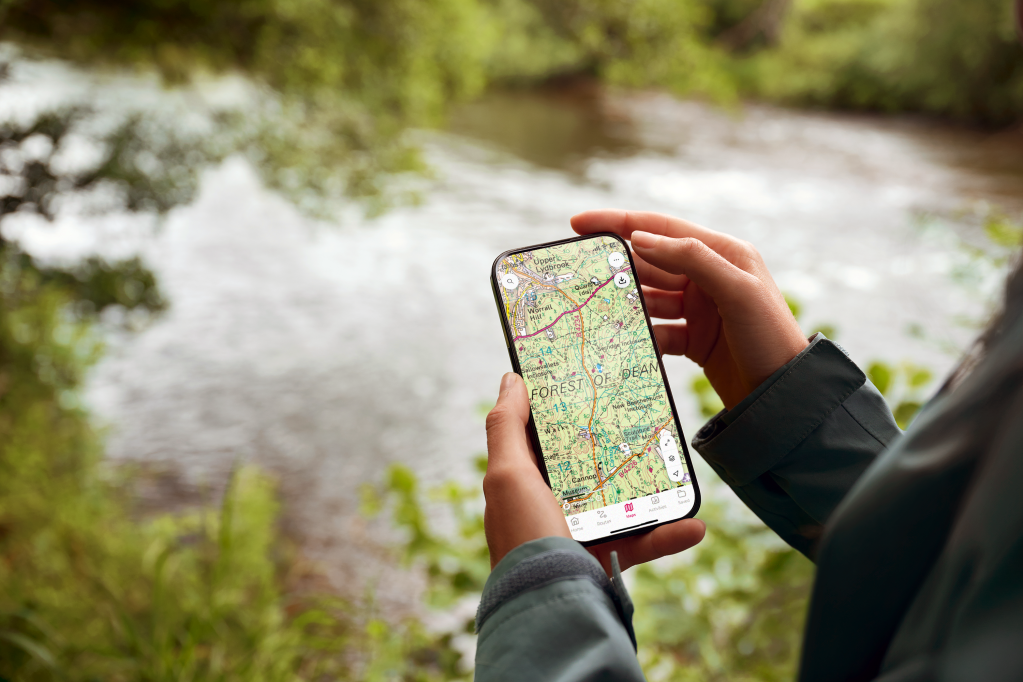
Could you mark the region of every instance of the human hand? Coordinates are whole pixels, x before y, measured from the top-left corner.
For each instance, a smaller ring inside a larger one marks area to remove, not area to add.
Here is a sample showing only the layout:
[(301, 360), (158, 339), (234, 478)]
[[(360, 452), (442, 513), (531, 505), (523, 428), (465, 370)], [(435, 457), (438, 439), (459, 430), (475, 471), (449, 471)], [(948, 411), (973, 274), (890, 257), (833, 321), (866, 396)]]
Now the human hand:
[(597, 210), (577, 214), (571, 221), (574, 230), (581, 235), (610, 231), (631, 240), (637, 273), (651, 317), (665, 319), (684, 319), (683, 323), (654, 325), (654, 332), (662, 353), (687, 356), (701, 366), (711, 384), (727, 408), (732, 409), (755, 388), (809, 345), (757, 250), (748, 242), (672, 217), (655, 213), (614, 210)]
[[(529, 407), (525, 384), (517, 374), (507, 373), (502, 379), (498, 401), (487, 417), (488, 462), (483, 487), (486, 503), (484, 521), (492, 568), (511, 550), (528, 541), (551, 536), (571, 537), (563, 512), (542, 476), (528, 436)], [(646, 534), (622, 539), (588, 548), (610, 575), (610, 551), (617, 550), (622, 570), (634, 565), (688, 549), (703, 538), (705, 527), (701, 520), (688, 519), (658, 527)]]

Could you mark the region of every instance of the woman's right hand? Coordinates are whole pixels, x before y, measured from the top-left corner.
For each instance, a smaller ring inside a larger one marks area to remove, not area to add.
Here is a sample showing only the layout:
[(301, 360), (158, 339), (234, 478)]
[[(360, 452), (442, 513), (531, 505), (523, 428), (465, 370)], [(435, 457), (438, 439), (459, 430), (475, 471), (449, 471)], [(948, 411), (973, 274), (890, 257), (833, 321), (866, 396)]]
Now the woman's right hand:
[(636, 268), (651, 318), (682, 319), (681, 323), (654, 325), (654, 331), (662, 353), (687, 356), (704, 369), (706, 377), (729, 410), (809, 344), (757, 250), (748, 242), (666, 215), (618, 210), (595, 210), (573, 216), (572, 228), (581, 235), (609, 231), (631, 240)]

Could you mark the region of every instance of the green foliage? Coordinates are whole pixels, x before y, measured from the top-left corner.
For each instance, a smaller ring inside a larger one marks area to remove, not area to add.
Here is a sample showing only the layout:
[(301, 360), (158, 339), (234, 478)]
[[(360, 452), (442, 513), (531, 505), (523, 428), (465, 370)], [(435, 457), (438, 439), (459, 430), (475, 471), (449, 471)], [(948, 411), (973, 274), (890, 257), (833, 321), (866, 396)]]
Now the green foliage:
[(258, 104), (219, 118), (217, 134), (207, 137), (208, 142), (250, 154), (271, 186), (283, 190), (313, 211), (324, 199), (342, 196), (379, 197), (383, 191), (382, 179), (389, 174), (422, 169), (416, 150), (402, 137), (407, 127), (436, 123), (449, 103), (478, 92), (484, 84), (483, 59), (488, 32), (476, 30), (485, 17), (478, 0), (393, 0), (377, 2), (318, 0), (296, 3), (285, 0), (248, 0), (241, 3), (170, 1), (56, 3), (45, 0), (13, 0), (0, 5), (0, 39), (15, 40), (33, 54), (54, 55), (85, 64), (156, 68), (168, 83), (184, 83), (201, 74), (244, 73), (266, 93)]
[(705, 374), (701, 374), (693, 379), (691, 386), (691, 391), (697, 399), (701, 416), (707, 419), (711, 418), (723, 409), (724, 405), (711, 385)]
[(833, 324), (823, 323), (815, 326), (815, 331), (821, 333), (829, 339), (834, 340), (838, 337), (838, 330)]
[[(292, 679), (300, 666), (315, 675), (334, 671), (333, 649), (344, 644), (346, 624), (324, 613), (308, 610), (298, 619), (287, 618), (277, 590), (269, 551), (276, 538), (274, 526), (276, 506), (269, 481), (250, 468), (237, 471), (220, 514), (202, 514), (175, 519), (166, 517), (141, 526), (132, 523), (100, 489), (69, 491), (69, 497), (54, 499), (47, 488), (6, 490), (3, 499), (4, 522), (10, 530), (4, 541), (7, 564), (0, 579), (6, 588), (0, 612), (0, 629), (12, 645), (0, 649), (0, 671), (14, 680), (76, 679), (247, 679)], [(79, 476), (77, 482), (81, 489), (95, 485)]]
[(723, 55), (711, 47), (705, 36), (712, 16), (703, 3), (665, 0), (635, 0), (627, 4), (613, 0), (530, 0), (550, 26), (573, 46), (580, 56), (576, 70), (595, 74), (610, 83), (633, 87), (652, 86), (665, 87), (679, 93), (694, 93), (720, 100), (735, 99), (735, 89), (725, 73)]
[(758, 55), (752, 90), (771, 99), (805, 105), (895, 111), (917, 111), (988, 125), (1006, 125), (1018, 120), (1023, 112), (1023, 47), (1018, 43), (1012, 15), (1012, 3), (1001, 0), (795, 0), (778, 48)]
[[(389, 199), (387, 179), (394, 174), (425, 170), (415, 147), (404, 134), (408, 128), (438, 124), (450, 104), (477, 95), (487, 83), (532, 83), (563, 73), (590, 73), (622, 85), (655, 85), (722, 98), (734, 98), (734, 89), (720, 71), (721, 58), (700, 36), (708, 15), (700, 5), (669, 0), (639, 0), (626, 6), (609, 0), (374, 0), (310, 0), (300, 3), (278, 0), (194, 3), (187, 0), (63, 3), (46, 0), (10, 0), (0, 5), (0, 39), (13, 40), (33, 54), (57, 56), (90, 65), (156, 69), (168, 84), (183, 84), (202, 74), (243, 73), (265, 91), (259, 102), (214, 118), (217, 130), (206, 139), (214, 146), (207, 159), (193, 159), (192, 169), (237, 150), (254, 160), (268, 184), (290, 195), (300, 206), (315, 213), (327, 212), (330, 201), (346, 195), (370, 199), (369, 208), (376, 211)], [(153, 159), (172, 165), (181, 154), (151, 149)]]
[[(991, 212), (984, 221), (984, 232), (991, 243), (999, 247), (1015, 252), (1023, 243), (1023, 225), (998, 212)], [(1003, 254), (1002, 258), (1007, 259), (1011, 254)]]
[(785, 301), (793, 317), (798, 320), (801, 316), (802, 308), (801, 304), (793, 297), (786, 293), (784, 296)]
[[(80, 679), (165, 679), (224, 677), (226, 669), (257, 680), (291, 678), (305, 627), (320, 628), (316, 620), (290, 623), (277, 599), (270, 548), (275, 540), (273, 518), (277, 510), (268, 481), (248, 469), (238, 471), (220, 513), (177, 518), (164, 517), (142, 525), (131, 520), (116, 488), (97, 469), (99, 447), (73, 397), (86, 366), (99, 352), (87, 321), (72, 313), (74, 298), (90, 302), (92, 312), (116, 303), (126, 291), (142, 288), (129, 302), (158, 302), (158, 294), (144, 285), (153, 281), (133, 263), (122, 278), (115, 269), (95, 266), (84, 270), (98, 275), (80, 279), (42, 269), (8, 242), (0, 245), (3, 291), (0, 301), (0, 557), (0, 675), (13, 680)], [(274, 643), (253, 657), (251, 643), (263, 639)]]
[[(483, 517), (478, 504), (480, 486), (467, 488), (450, 481), (431, 491), (427, 497), (433, 502), (432, 511), (444, 510), (453, 519), (454, 533), (439, 532), (432, 524), (414, 473), (404, 465), (392, 465), (389, 469), (384, 484), (378, 488), (370, 486), (364, 489), (364, 499), (383, 500), (385, 505), (364, 507), (364, 513), (374, 515), (387, 507), (394, 523), (404, 533), (403, 552), (405, 563), (425, 569), (429, 587), (427, 601), (433, 607), (446, 608), (467, 595), (480, 594), (490, 571), (489, 553), (484, 536)], [(485, 472), (486, 460), (480, 456), (477, 460), (477, 470)]]
[(300, 558), (289, 549), (277, 529), (278, 506), (272, 481), (253, 467), (238, 468), (219, 508), (141, 520), (134, 517), (119, 474), (100, 469), (100, 441), (90, 428), (77, 394), (85, 369), (99, 356), (100, 344), (90, 325), (100, 311), (115, 306), (156, 312), (164, 305), (152, 276), (137, 260), (113, 264), (94, 259), (65, 270), (42, 267), (10, 241), (0, 241), (0, 678), (21, 682), (56, 680), (302, 680), (306, 679), (427, 680), (457, 678), (459, 655), (450, 646), (450, 638), (431, 635), (415, 619), (392, 625), (374, 616), (371, 604), (353, 605), (336, 598), (316, 595), (304, 587)]
[(118, 198), (118, 205), (125, 210), (163, 212), (192, 198), (196, 187), (198, 168), (220, 156), (214, 154), (215, 145), (203, 144), (153, 120), (145, 120), (139, 116), (128, 116), (115, 125), (99, 130), (89, 130), (89, 136), (99, 152), (91, 163), (72, 165), (58, 158), (63, 146), (81, 141), (72, 138), (86, 134), (93, 113), (86, 107), (72, 107), (54, 110), (43, 110), (30, 121), (0, 121), (0, 176), (18, 180), (8, 185), (0, 199), (0, 220), (17, 211), (31, 211), (51, 221), (63, 197), (113, 189)]
[(1014, 219), (995, 208), (981, 207), (975, 216), (956, 216), (961, 219), (965, 217), (967, 223), (978, 221), (982, 238), (979, 242), (958, 238), (957, 250), (967, 258), (953, 270), (953, 277), (959, 284), (967, 287), (984, 278), (986, 274), (997, 273), (1001, 280), (1001, 273), (1010, 266), (1014, 259), (1018, 257), (1020, 247), (1023, 243), (1023, 216)]
[(299, 3), (282, 0), (254, 0), (198, 3), (187, 0), (58, 3), (47, 0), (11, 0), (3, 4), (2, 37), (80, 62), (156, 66), (168, 81), (186, 81), (198, 72), (244, 71), (278, 91), (301, 96), (340, 93), (346, 101), (364, 104), (367, 112), (390, 119), (418, 119), (435, 115), (450, 96), (477, 91), (483, 79), (478, 66), (483, 47), (478, 31), (480, 5), (472, 0), (389, 0), (385, 2), (310, 0)]
[[(887, 400), (897, 423), (901, 428), (905, 429), (923, 406), (929, 386), (933, 379), (931, 371), (925, 367), (906, 361), (895, 365), (876, 359), (869, 366), (866, 372), (869, 379)], [(708, 418), (714, 415), (712, 400), (718, 398), (706, 378), (701, 375), (693, 384), (693, 390), (700, 401), (702, 415)], [(785, 300), (798, 321), (802, 306), (795, 298), (785, 293)], [(828, 338), (833, 339), (836, 333), (834, 326), (823, 324), (816, 328)]]
[(632, 595), (636, 605), (636, 629), (641, 661), (650, 680), (706, 681), (720, 680), (765, 682), (794, 679), (800, 649), (808, 595), (813, 576), (813, 564), (784, 543), (751, 514), (731, 515), (720, 500), (702, 505), (700, 515), (708, 524), (707, 536), (701, 544), (666, 565), (648, 564), (635, 569)]
[(866, 373), (869, 379), (889, 403), (896, 421), (900, 428), (906, 429), (922, 407), (928, 394), (928, 389), (934, 377), (931, 371), (927, 368), (908, 361), (895, 365), (880, 361), (874, 361), (869, 365)]
[[(59, 56), (85, 65), (156, 69), (168, 84), (184, 84), (200, 76), (242, 73), (262, 92), (258, 98), (229, 112), (211, 113), (213, 130), (197, 144), (159, 144), (168, 132), (154, 130), (145, 116), (130, 120), (109, 147), (120, 164), (100, 171), (133, 191), (137, 186), (156, 211), (187, 200), (196, 170), (238, 150), (254, 161), (269, 186), (281, 190), (308, 212), (329, 215), (340, 197), (362, 197), (371, 211), (381, 210), (391, 201), (415, 196), (389, 181), (394, 175), (426, 169), (406, 130), (439, 123), (452, 103), (474, 97), (489, 85), (527, 85), (566, 75), (592, 75), (607, 83), (630, 87), (658, 87), (728, 103), (743, 95), (803, 105), (895, 111), (919, 111), (986, 125), (1010, 125), (1023, 113), (1023, 47), (1017, 44), (1009, 2), (998, 0), (637, 0), (310, 0), (255, 0), (197, 3), (186, 0), (57, 3), (52, 0), (8, 0), (0, 5), (0, 40), (14, 41), (31, 55)], [(141, 152), (168, 171), (155, 178), (130, 161)]]
[[(748, 511), (730, 509), (720, 500), (705, 501), (700, 515), (709, 523), (707, 539), (666, 566), (646, 565), (633, 570), (632, 594), (636, 607), (635, 624), (640, 647), (640, 659), (652, 680), (790, 680), (794, 674), (813, 569), (811, 562), (783, 543)], [(478, 497), (479, 484), (467, 489), (449, 482), (429, 496), (445, 504), (429, 513), (426, 496), (418, 491), (414, 473), (396, 464), (389, 471), (385, 485), (368, 495), (391, 509), (396, 525), (405, 532), (402, 546), (407, 561), (426, 570), (432, 604), (445, 609), (458, 599), (479, 596), (490, 569), (481, 512), (466, 512), (465, 503)], [(446, 509), (454, 511), (455, 525), (451, 532), (437, 532), (430, 520)], [(471, 631), (472, 621), (465, 623), (465, 631)]]

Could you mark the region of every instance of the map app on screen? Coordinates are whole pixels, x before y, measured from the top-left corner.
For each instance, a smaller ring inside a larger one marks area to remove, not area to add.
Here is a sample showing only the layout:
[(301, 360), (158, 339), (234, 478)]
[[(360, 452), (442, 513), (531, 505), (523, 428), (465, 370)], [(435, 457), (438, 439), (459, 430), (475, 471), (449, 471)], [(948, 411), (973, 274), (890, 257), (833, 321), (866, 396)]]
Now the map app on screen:
[(624, 243), (613, 237), (603, 235), (511, 253), (498, 260), (495, 274), (512, 347), (529, 394), (532, 414), (553, 494), (565, 511), (573, 537), (581, 541), (593, 540), (684, 517), (692, 510), (696, 497), (683, 441), (648, 326), (639, 289)]

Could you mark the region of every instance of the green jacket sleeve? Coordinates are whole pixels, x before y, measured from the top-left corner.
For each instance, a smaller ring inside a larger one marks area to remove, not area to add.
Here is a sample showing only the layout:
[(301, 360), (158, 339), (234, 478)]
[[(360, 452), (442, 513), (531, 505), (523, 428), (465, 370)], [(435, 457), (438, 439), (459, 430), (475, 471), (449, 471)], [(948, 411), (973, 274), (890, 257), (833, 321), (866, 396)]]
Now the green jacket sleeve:
[(693, 446), (752, 511), (793, 547), (813, 560), (816, 544), (831, 513), (874, 459), (902, 434), (882, 396), (839, 346), (817, 333), (807, 348), (784, 366), (732, 410), (719, 413), (695, 435)]
[(488, 578), (476, 618), (478, 637), (475, 665), (476, 682), (541, 680), (553, 682), (575, 682), (592, 680), (641, 681), (645, 678), (636, 658), (631, 602), (623, 586), (615, 557), (613, 577), (609, 579), (600, 565), (580, 544), (567, 538), (549, 537), (525, 543), (505, 556)]

